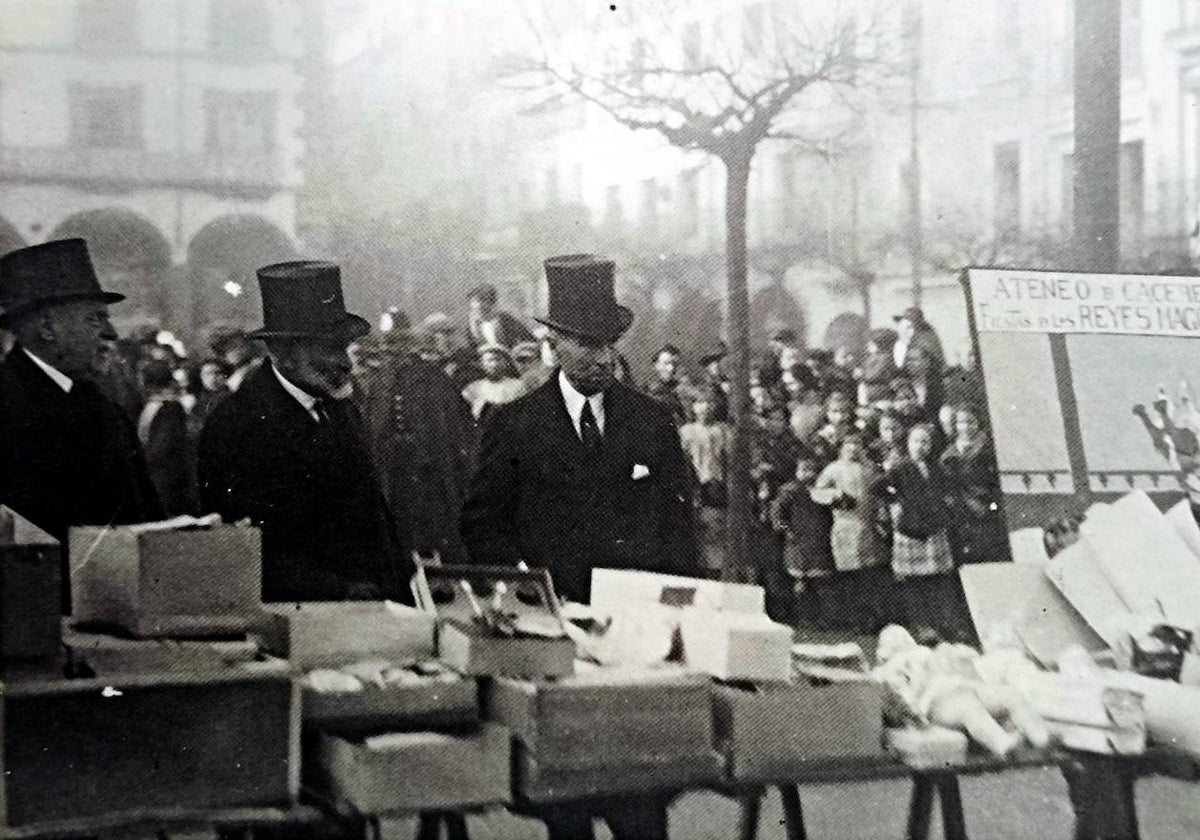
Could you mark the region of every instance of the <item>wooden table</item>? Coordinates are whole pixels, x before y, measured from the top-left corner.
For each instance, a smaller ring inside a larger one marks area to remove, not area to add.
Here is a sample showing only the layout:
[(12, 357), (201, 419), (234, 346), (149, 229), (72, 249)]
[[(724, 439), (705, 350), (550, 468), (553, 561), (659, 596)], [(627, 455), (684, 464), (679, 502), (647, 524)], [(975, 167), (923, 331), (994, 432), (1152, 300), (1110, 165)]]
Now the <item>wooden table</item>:
[(182, 808), (135, 811), (90, 818), (44, 822), (14, 828), (0, 827), (0, 840), (39, 840), (43, 838), (86, 837), (101, 835), (127, 835), (142, 836), (167, 833), (217, 829), (225, 836), (245, 836), (254, 829), (288, 829), (304, 826), (316, 826), (330, 819), (324, 810), (312, 805), (302, 804), (289, 807), (256, 807), (221, 809), (192, 809)]
[(1169, 749), (1155, 748), (1140, 756), (1110, 757), (1059, 750), (1023, 750), (1004, 760), (981, 754), (971, 754), (962, 764), (928, 769), (915, 769), (890, 756), (798, 762), (769, 779), (726, 783), (719, 790), (742, 801), (739, 837), (743, 840), (756, 840), (762, 797), (770, 786), (780, 791), (787, 840), (808, 840), (799, 791), (801, 785), (829, 784), (910, 778), (912, 782), (907, 825), (908, 840), (928, 840), (935, 797), (940, 802), (945, 840), (968, 840), (958, 778), (1025, 768), (1054, 766), (1085, 781), (1101, 771), (1115, 769), (1123, 783), (1105, 793), (1121, 799), (1113, 805), (1128, 818), (1114, 835), (1111, 824), (1091, 813), (1082, 813), (1080, 803), (1073, 798), (1072, 805), (1076, 815), (1075, 840), (1105, 839), (1138, 840), (1136, 810), (1133, 799), (1133, 781), (1144, 776), (1162, 775), (1187, 781), (1200, 781), (1200, 761)]

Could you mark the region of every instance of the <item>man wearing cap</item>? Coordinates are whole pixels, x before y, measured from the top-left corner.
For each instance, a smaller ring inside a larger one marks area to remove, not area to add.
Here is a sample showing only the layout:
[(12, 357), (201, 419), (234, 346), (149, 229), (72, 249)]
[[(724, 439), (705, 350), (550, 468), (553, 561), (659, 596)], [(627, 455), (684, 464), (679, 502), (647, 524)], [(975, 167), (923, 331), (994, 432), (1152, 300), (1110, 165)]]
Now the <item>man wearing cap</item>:
[(729, 383), (722, 369), (722, 363), (729, 353), (725, 341), (718, 341), (699, 353), (698, 361), (702, 371), (701, 387), (707, 395), (713, 411), (713, 420), (719, 422), (729, 421)]
[[(101, 289), (84, 240), (72, 238), (16, 250), (0, 258), (0, 326), (13, 332), (17, 342), (0, 367), (0, 500), (64, 543), (71, 525), (127, 524), (161, 518), (161, 510), (133, 424), (121, 409), (101, 394), (95, 383), (97, 357), (104, 343), (117, 340), (106, 307), (124, 297)], [(64, 611), (70, 605), (64, 573)]]
[(517, 318), (497, 307), (498, 297), (497, 289), (492, 284), (483, 283), (471, 290), (468, 297), (468, 324), (467, 331), (475, 347), (488, 344), (498, 344), (510, 348), (519, 343), (533, 340), (533, 335)]
[(338, 266), (328, 263), (304, 261), (271, 265), (258, 270), (265, 326), (247, 336), (266, 343), (269, 359), (248, 375), (241, 387), (214, 408), (201, 434), (199, 458), (201, 493), (205, 509), (218, 511), (227, 522), (248, 518), (263, 528), (263, 599), (269, 602), (391, 597), (405, 597), (410, 561), (406, 544), (381, 492), (357, 409), (351, 400), (349, 344), (370, 332), (365, 320), (345, 311)]
[[(696, 575), (698, 564), (690, 513), (686, 466), (675, 424), (668, 410), (651, 398), (615, 381), (617, 354), (613, 345), (632, 323), (632, 313), (614, 300), (614, 262), (590, 255), (570, 255), (546, 260), (550, 312), (538, 321), (547, 326), (560, 366), (551, 379), (527, 397), (497, 408), (484, 427), (479, 462), (463, 511), (462, 533), (471, 561), (482, 564), (517, 564), (550, 569), (557, 591), (572, 601), (587, 602), (594, 567), (638, 569)], [(617, 839), (666, 837), (665, 805), (657, 799), (632, 797), (593, 810), (608, 821)], [(544, 814), (552, 840), (591, 835), (589, 809), (573, 809)]]

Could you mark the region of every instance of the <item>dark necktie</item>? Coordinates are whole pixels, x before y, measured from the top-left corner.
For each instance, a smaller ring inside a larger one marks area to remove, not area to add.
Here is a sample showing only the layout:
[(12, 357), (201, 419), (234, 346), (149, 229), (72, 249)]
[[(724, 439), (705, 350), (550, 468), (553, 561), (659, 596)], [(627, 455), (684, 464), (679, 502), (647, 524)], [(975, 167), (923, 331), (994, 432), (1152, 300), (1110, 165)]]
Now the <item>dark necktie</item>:
[(589, 400), (585, 401), (580, 417), (580, 431), (582, 440), (586, 449), (591, 450), (597, 449), (601, 442), (601, 434)]

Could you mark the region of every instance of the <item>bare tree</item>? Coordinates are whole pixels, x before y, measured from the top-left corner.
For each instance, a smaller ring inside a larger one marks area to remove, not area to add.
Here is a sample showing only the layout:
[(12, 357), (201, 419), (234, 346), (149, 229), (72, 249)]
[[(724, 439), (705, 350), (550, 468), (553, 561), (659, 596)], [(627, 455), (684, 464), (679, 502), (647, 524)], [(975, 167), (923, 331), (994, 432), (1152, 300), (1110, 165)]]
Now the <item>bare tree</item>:
[(712, 4), (643, 0), (636, 3), (596, 4), (589, 19), (574, 2), (569, 23), (544, 4), (536, 10), (525, 9), (542, 54), (524, 69), (549, 84), (550, 96), (589, 102), (627, 129), (654, 131), (678, 149), (708, 153), (724, 165), (728, 322), (734, 431), (731, 457), (726, 577), (742, 577), (745, 571), (734, 564), (745, 562), (751, 513), (749, 375), (750, 365), (747, 248), (747, 198), (752, 162), (761, 143), (777, 139), (821, 150), (851, 125), (859, 98), (880, 79), (891, 74), (887, 67), (895, 46), (885, 42), (884, 14), (866, 2)]

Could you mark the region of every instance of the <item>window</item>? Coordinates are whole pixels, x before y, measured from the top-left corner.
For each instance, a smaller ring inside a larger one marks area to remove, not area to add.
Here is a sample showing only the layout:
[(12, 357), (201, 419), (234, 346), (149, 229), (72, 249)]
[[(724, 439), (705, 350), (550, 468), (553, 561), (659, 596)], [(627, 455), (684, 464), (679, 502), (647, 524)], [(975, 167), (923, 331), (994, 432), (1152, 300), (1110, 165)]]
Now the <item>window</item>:
[(641, 194), (641, 210), (639, 222), (645, 235), (652, 238), (658, 234), (658, 186), (655, 178), (647, 178), (642, 181)]
[(621, 194), (621, 189), (619, 185), (610, 185), (606, 188), (605, 201), (604, 224), (611, 228), (619, 227), (623, 221), (624, 213)]
[(1119, 214), (1121, 249), (1122, 253), (1129, 257), (1141, 256), (1144, 227), (1144, 153), (1142, 141), (1134, 141), (1121, 144), (1119, 154)]
[(230, 153), (243, 153), (262, 154), (274, 150), (276, 138), (276, 94), (268, 92), (236, 92), (208, 90), (205, 97), (206, 129), (205, 150), (211, 154)]
[(697, 70), (702, 64), (702, 49), (700, 24), (694, 21), (687, 24), (684, 29), (683, 40), (683, 49), (684, 67), (688, 70)]
[(138, 16), (138, 0), (78, 0), (75, 8), (76, 18), (75, 33), (76, 45), (84, 49), (100, 51), (131, 50), (137, 48)]
[(999, 46), (1004, 50), (1015, 50), (1021, 48), (1022, 38), (1020, 14), (1020, 5), (1018, 0), (997, 0)]
[(1064, 231), (1070, 233), (1074, 228), (1074, 158), (1073, 154), (1063, 154), (1062, 159), (1062, 194), (1061, 198), (1062, 206), (1062, 227)]
[(696, 236), (699, 232), (700, 222), (700, 198), (699, 169), (693, 168), (679, 174), (680, 235), (688, 238)]
[(103, 88), (75, 85), (70, 89), (71, 139), (73, 144), (88, 147), (119, 148), (137, 148), (143, 145), (142, 118), (142, 105), (143, 95), (140, 87), (114, 88)]
[(997, 238), (1001, 240), (1011, 240), (1019, 234), (1021, 201), (1020, 186), (1020, 161), (1019, 144), (1015, 142), (1008, 142), (995, 145), (994, 150), (994, 227)]
[(742, 27), (743, 43), (746, 49), (752, 51), (758, 51), (762, 49), (764, 44), (765, 24), (765, 5), (761, 1), (746, 6), (743, 10), (743, 23)]
[(271, 32), (272, 22), (269, 10), (263, 0), (212, 0), (210, 11), (210, 49), (215, 53), (228, 57), (251, 58), (273, 52)]

